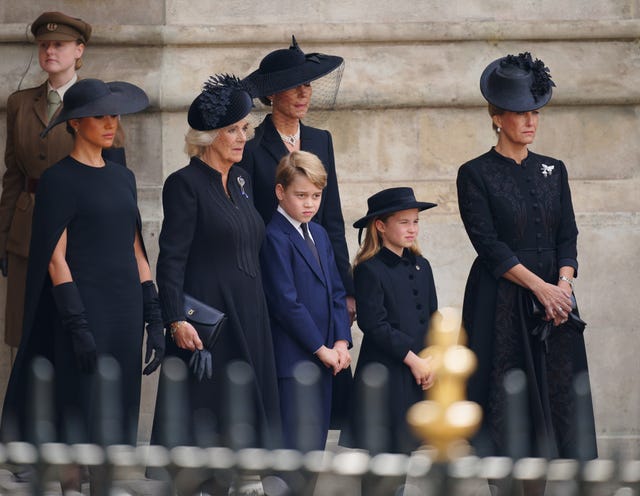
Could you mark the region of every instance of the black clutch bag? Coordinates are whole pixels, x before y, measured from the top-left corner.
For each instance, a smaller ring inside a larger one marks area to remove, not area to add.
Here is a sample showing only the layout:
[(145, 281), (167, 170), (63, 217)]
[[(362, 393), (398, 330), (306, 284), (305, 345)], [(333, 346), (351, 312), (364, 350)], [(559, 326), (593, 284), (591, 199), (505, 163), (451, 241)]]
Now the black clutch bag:
[(186, 320), (196, 329), (205, 349), (212, 351), (215, 344), (226, 322), (226, 315), (222, 312), (210, 306), (187, 294), (184, 294), (184, 309)]
[[(528, 316), (533, 318), (544, 319), (546, 313), (544, 307), (531, 291), (524, 291), (524, 300), (525, 310)], [(578, 332), (582, 333), (587, 324), (581, 319), (578, 313), (575, 296), (572, 292), (571, 296), (572, 308), (569, 314), (567, 321), (564, 325), (569, 327)]]

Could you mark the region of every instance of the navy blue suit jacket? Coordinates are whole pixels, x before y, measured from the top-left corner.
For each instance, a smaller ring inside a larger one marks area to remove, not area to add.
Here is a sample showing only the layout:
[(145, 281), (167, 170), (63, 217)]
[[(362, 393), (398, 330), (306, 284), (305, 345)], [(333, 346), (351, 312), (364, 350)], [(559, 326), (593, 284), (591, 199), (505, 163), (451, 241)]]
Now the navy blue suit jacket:
[(308, 224), (320, 257), (320, 266), (298, 230), (281, 214), (276, 211), (266, 229), (266, 235), (261, 252), (261, 262), (264, 286), (271, 320), (278, 377), (291, 377), (296, 364), (303, 360), (314, 361), (324, 370), (325, 368), (313, 354), (322, 345), (332, 348), (335, 342), (342, 339), (352, 343), (345, 298), (346, 294), (336, 267), (332, 248), (326, 231), (319, 225), (312, 222)]
[[(324, 227), (331, 241), (337, 266), (344, 287), (349, 295), (355, 295), (350, 268), (349, 256), (345, 236), (345, 229), (338, 187), (332, 138), (328, 131), (306, 126), (300, 122), (300, 149), (313, 153), (320, 158), (327, 172), (327, 184), (323, 191), (321, 204), (313, 220)], [(267, 225), (277, 208), (277, 199), (275, 195), (275, 172), (280, 159), (286, 155), (288, 151), (274, 125), (270, 113), (256, 129), (254, 138), (246, 144), (242, 161), (237, 164), (246, 170), (252, 179), (255, 206)]]

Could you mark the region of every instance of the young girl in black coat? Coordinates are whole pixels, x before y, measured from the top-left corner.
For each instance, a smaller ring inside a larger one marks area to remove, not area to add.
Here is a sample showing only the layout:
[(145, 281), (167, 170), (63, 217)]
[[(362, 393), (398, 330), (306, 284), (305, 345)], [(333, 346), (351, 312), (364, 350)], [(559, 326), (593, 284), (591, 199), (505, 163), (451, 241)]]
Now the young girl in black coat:
[[(387, 443), (376, 442), (382, 451), (408, 453), (419, 446), (419, 441), (412, 435), (407, 426), (406, 413), (410, 406), (423, 399), (423, 390), (430, 388), (435, 380), (429, 358), (421, 358), (418, 353), (424, 348), (430, 317), (437, 308), (437, 298), (431, 266), (421, 254), (417, 244), (419, 212), (436, 206), (436, 204), (416, 201), (413, 190), (406, 186), (382, 190), (369, 198), (367, 215), (353, 224), (355, 228), (366, 229), (366, 235), (354, 262), (354, 276), (358, 324), (364, 335), (355, 374), (356, 388), (361, 387), (363, 369), (371, 363), (380, 363), (388, 369), (388, 383), (386, 388), (388, 411), (382, 412), (388, 426)], [(371, 449), (372, 441), (365, 428), (365, 417), (371, 414), (370, 406), (357, 399), (350, 404), (349, 423), (343, 431), (340, 441), (345, 446)]]

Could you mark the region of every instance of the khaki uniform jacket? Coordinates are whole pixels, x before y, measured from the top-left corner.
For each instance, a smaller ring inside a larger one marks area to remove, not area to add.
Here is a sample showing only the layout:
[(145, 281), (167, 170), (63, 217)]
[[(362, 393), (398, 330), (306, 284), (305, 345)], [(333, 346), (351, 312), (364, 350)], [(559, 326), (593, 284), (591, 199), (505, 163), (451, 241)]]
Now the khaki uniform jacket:
[(47, 168), (69, 154), (73, 146), (73, 139), (64, 125), (57, 126), (51, 130), (45, 138), (40, 138), (39, 134), (45, 129), (47, 122), (47, 82), (41, 86), (19, 91), (10, 95), (7, 104), (7, 138), (5, 154), (6, 169), (2, 182), (2, 194), (0, 198), (0, 255), (4, 257), (7, 251), (26, 258), (28, 254), (31, 228), (31, 216), (33, 208), (33, 196), (25, 192), (27, 178), (38, 179)]
[(21, 333), (24, 299), (24, 288), (26, 277), (26, 262), (29, 252), (34, 195), (26, 191), (27, 178), (38, 179), (47, 168), (69, 154), (73, 146), (73, 138), (66, 130), (66, 126), (60, 125), (52, 129), (44, 139), (38, 136), (45, 129), (47, 122), (47, 82), (40, 86), (18, 91), (9, 96), (7, 103), (7, 138), (5, 154), (6, 169), (2, 181), (2, 193), (0, 197), (0, 257), (9, 257), (9, 274), (7, 284), (7, 302), (5, 328), (5, 341), (12, 346), (18, 346)]

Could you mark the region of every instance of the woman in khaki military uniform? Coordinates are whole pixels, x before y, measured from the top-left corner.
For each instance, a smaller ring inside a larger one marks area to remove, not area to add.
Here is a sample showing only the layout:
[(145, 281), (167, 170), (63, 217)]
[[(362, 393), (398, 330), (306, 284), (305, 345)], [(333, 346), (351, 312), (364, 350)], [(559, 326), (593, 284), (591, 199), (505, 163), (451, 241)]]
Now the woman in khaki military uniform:
[[(8, 278), (5, 323), (5, 342), (12, 347), (18, 347), (22, 331), (25, 283), (31, 233), (31, 224), (35, 193), (38, 180), (44, 170), (70, 153), (73, 143), (72, 137), (62, 126), (55, 128), (43, 139), (39, 135), (58, 112), (64, 93), (78, 78), (76, 72), (81, 66), (85, 46), (90, 37), (92, 28), (86, 21), (57, 12), (44, 12), (32, 23), (31, 30), (38, 45), (38, 57), (40, 66), (48, 75), (47, 80), (39, 86), (18, 91), (9, 96), (7, 103), (7, 138), (5, 156), (6, 169), (2, 181), (2, 194), (0, 198), (0, 270)], [(118, 154), (121, 158), (111, 157), (116, 161), (122, 163), (124, 159), (121, 149)]]

